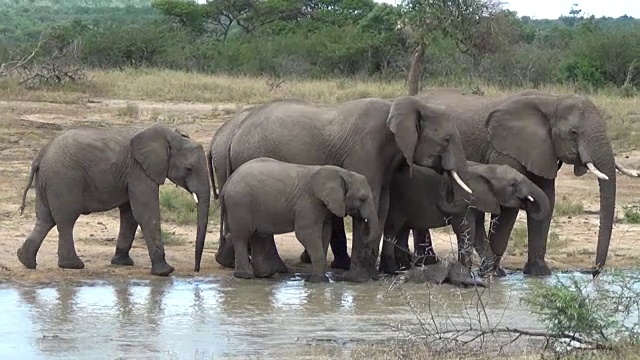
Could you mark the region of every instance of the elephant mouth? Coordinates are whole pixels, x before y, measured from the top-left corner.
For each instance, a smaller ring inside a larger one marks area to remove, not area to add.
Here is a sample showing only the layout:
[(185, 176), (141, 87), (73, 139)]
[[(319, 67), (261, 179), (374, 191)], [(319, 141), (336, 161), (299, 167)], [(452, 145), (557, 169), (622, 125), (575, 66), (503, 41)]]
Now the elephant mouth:
[(540, 210), (540, 206), (539, 203), (531, 196), (529, 195), (523, 198), (519, 198), (520, 202), (520, 208), (525, 211), (530, 212), (536, 213)]

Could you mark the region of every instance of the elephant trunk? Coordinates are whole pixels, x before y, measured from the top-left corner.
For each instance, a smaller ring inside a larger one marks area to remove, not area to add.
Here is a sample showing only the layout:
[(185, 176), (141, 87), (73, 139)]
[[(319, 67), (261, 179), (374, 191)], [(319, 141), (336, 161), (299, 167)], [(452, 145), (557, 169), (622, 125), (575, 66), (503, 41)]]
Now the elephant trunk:
[(200, 269), (201, 261), (204, 248), (205, 239), (207, 231), (209, 210), (210, 206), (210, 189), (208, 188), (205, 190), (194, 193), (198, 197), (197, 212), (197, 227), (194, 271), (199, 273)]
[(601, 130), (598, 134), (579, 146), (580, 156), (582, 162), (586, 165), (592, 164), (588, 169), (598, 177), (600, 196), (600, 218), (595, 267), (593, 274), (594, 277), (598, 275), (606, 263), (611, 237), (615, 210), (616, 190), (616, 177), (615, 160), (610, 142), (606, 138), (606, 132)]
[[(541, 189), (526, 178), (523, 180), (526, 184), (523, 184), (524, 193), (520, 196), (521, 200), (524, 204), (524, 209), (527, 213), (527, 217), (531, 216), (532, 219), (537, 220), (541, 220), (546, 218), (549, 216), (550, 206), (549, 199)], [(529, 195), (533, 200), (528, 199)]]
[(471, 195), (472, 191), (468, 186), (469, 178), (467, 168), (467, 162), (461, 145), (459, 141), (459, 137), (456, 131), (455, 140), (452, 140), (442, 155), (442, 160), (441, 164), (444, 171), (450, 175), (457, 185), (456, 187), (459, 187)]
[(362, 207), (360, 210), (360, 215), (364, 221), (364, 234), (367, 239), (372, 240), (368, 238), (377, 232), (379, 225), (379, 221), (378, 216), (373, 200), (370, 198)]

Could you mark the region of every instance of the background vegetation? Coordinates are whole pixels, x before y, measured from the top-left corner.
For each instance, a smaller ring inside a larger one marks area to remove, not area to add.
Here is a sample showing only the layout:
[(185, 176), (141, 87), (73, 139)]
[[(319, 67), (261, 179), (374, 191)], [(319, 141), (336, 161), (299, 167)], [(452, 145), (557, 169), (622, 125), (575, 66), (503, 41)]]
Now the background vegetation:
[(202, 4), (185, 0), (0, 0), (0, 64), (18, 59), (30, 53), (41, 42), (34, 60), (64, 55), (67, 62), (94, 69), (112, 69), (150, 67), (204, 73), (222, 73), (230, 75), (260, 75), (278, 79), (289, 77), (325, 79), (334, 77), (385, 80), (405, 79), (412, 69), (417, 71), (416, 86), (421, 81), (436, 85), (463, 85), (490, 84), (501, 88), (542, 86), (552, 84), (569, 84), (582, 93), (605, 88), (623, 88), (624, 94), (634, 94), (640, 82), (640, 20), (625, 16), (617, 18), (597, 18), (586, 16), (576, 7), (567, 10), (568, 15), (554, 20), (534, 20), (504, 9), (492, 0), (437, 1), (433, 0), (406, 0), (397, 6), (365, 0), (210, 0)]

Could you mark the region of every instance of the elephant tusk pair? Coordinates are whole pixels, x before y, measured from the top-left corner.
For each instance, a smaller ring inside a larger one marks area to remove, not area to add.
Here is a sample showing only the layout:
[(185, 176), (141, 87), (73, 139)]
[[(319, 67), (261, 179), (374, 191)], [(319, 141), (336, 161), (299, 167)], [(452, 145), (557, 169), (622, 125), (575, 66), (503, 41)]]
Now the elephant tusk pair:
[(534, 202), (534, 198), (533, 197), (529, 195), (528, 197), (527, 195), (527, 199), (532, 202)]
[(192, 193), (193, 198), (196, 203), (197, 205), (198, 203), (198, 198), (196, 194), (194, 193)]
[(590, 162), (586, 163), (586, 165), (590, 172), (591, 172), (597, 177), (602, 180), (609, 180), (608, 176), (605, 174), (601, 172)]
[(622, 173), (623, 174), (632, 177), (638, 177), (639, 175), (637, 170), (627, 169), (625, 168), (620, 164), (616, 161), (615, 164), (616, 169)]
[(473, 194), (472, 190), (464, 183), (455, 170), (452, 170), (451, 173), (452, 177), (461, 188), (470, 194)]

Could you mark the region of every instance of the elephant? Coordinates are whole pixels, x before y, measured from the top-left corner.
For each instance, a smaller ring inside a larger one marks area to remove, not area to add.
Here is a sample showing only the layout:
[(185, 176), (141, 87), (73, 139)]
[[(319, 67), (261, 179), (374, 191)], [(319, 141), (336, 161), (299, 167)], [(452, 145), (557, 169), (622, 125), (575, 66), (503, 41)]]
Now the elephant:
[[(623, 169), (616, 161), (607, 133), (607, 124), (594, 103), (587, 97), (572, 95), (557, 95), (535, 90), (527, 90), (504, 96), (486, 96), (466, 94), (460, 89), (434, 88), (415, 96), (423, 103), (445, 106), (452, 112), (451, 117), (459, 131), (466, 159), (480, 163), (509, 165), (523, 174), (543, 190), (549, 200), (550, 210), (547, 216), (540, 220), (527, 216), (528, 240), (528, 258), (522, 272), (536, 276), (550, 275), (551, 271), (545, 261), (548, 233), (555, 203), (555, 180), (562, 163), (573, 165), (575, 176), (583, 176), (588, 170), (598, 178), (600, 193), (600, 219), (595, 266), (591, 273), (596, 278), (605, 264), (611, 237), (616, 195), (616, 169), (624, 173)], [(491, 246), (498, 259), (503, 255), (518, 212), (517, 208), (502, 208), (500, 214), (492, 214), (492, 220), (498, 223), (491, 236)], [(637, 172), (627, 170), (627, 175)]]
[(394, 174), (390, 195), (389, 215), (384, 227), (383, 255), (393, 257), (399, 268), (410, 266), (411, 260), (407, 242), (410, 228), (414, 233), (414, 250), (420, 260), (433, 262), (435, 256), (430, 241), (429, 229), (451, 225), (456, 235), (458, 243), (458, 260), (470, 269), (472, 252), (470, 240), (482, 260), (481, 270), (486, 270), (492, 267), (494, 257), (484, 229), (484, 222), (478, 220), (486, 213), (500, 214), (501, 208), (512, 208), (525, 210), (533, 219), (542, 219), (549, 214), (549, 200), (540, 188), (518, 171), (507, 165), (484, 164), (467, 161), (468, 183), (474, 194), (459, 200), (448, 199), (446, 189), (452, 186), (450, 180), (429, 168), (415, 166), (411, 177), (407, 168), (400, 169)]
[(427, 283), (438, 284), (448, 283), (455, 286), (462, 287), (487, 287), (486, 283), (481, 279), (476, 277), (469, 269), (459, 262), (455, 261), (451, 262), (441, 261), (435, 262), (437, 263), (412, 268), (405, 273), (405, 281), (419, 283)]
[(24, 190), (20, 212), (24, 212), (26, 195), (35, 177), (36, 187), (36, 223), (33, 229), (17, 252), (18, 259), (26, 268), (35, 269), (37, 252), (49, 231), (56, 225), (59, 233), (58, 250), (58, 267), (68, 269), (84, 269), (84, 263), (78, 256), (74, 246), (73, 229), (78, 216), (119, 208), (120, 226), (114, 255), (110, 262), (115, 265), (133, 266), (134, 262), (129, 254), (138, 224), (142, 230), (152, 264), (151, 273), (158, 276), (167, 276), (175, 270), (165, 259), (164, 247), (161, 238), (159, 198), (159, 187), (167, 178), (192, 194), (197, 204), (197, 227), (194, 271), (199, 271), (207, 228), (211, 189), (208, 176), (205, 153), (202, 146), (177, 129), (173, 130), (163, 125), (155, 124), (143, 129), (128, 127), (105, 129), (87, 127), (68, 130), (55, 137), (40, 150), (32, 162), (28, 183)]
[[(254, 158), (267, 157), (300, 165), (333, 165), (365, 175), (371, 189), (378, 214), (378, 224), (383, 224), (387, 215), (389, 191), (392, 172), (405, 160), (410, 169), (415, 165), (431, 167), (451, 177), (457, 184), (454, 196), (461, 196), (461, 192), (472, 192), (464, 182), (466, 175), (466, 164), (456, 127), (452, 125), (447, 112), (442, 107), (426, 105), (413, 97), (405, 96), (392, 101), (376, 98), (365, 98), (332, 105), (322, 105), (298, 99), (280, 100), (266, 103), (251, 110), (240, 122), (227, 149), (211, 155), (213, 162), (209, 165), (216, 169), (216, 162), (226, 163), (226, 173), (215, 170), (219, 186), (223, 186), (229, 175), (241, 165)], [(346, 237), (342, 218), (334, 216), (332, 220), (332, 248), (335, 257), (348, 271), (343, 275), (346, 280), (360, 282), (378, 278), (378, 270), (374, 267), (378, 257), (382, 228), (372, 229), (371, 244), (363, 237), (361, 220), (354, 219), (352, 260), (346, 252)], [(233, 244), (223, 236), (215, 259), (223, 266), (232, 267), (234, 263)], [(342, 252), (336, 254), (334, 243), (342, 244), (338, 249)], [(216, 152), (216, 140), (212, 140), (212, 153)], [(232, 133), (233, 125), (225, 132)], [(217, 135), (220, 140), (228, 136)]]
[(258, 243), (259, 237), (252, 237), (254, 233), (274, 235), (295, 231), (296, 236), (311, 256), (312, 264), (311, 282), (329, 282), (326, 273), (326, 258), (331, 232), (331, 215), (342, 217), (347, 215), (363, 220), (364, 234), (371, 234), (371, 228), (378, 228), (378, 221), (372, 193), (366, 178), (362, 175), (336, 166), (326, 165), (318, 166), (293, 164), (260, 156), (239, 166), (227, 180), (220, 193), (221, 219), (221, 237), (224, 233), (224, 223), (228, 224), (228, 229), (235, 252), (235, 267), (234, 276), (240, 278), (266, 277), (273, 275), (268, 272), (264, 273), (260, 267), (251, 269), (249, 261), (248, 246), (251, 238), (253, 254), (258, 253), (263, 245)]

